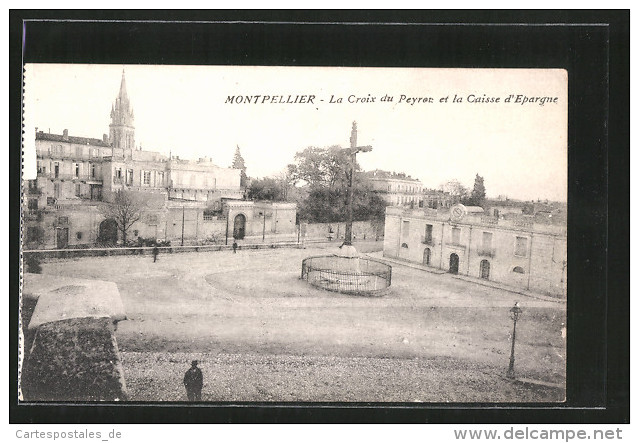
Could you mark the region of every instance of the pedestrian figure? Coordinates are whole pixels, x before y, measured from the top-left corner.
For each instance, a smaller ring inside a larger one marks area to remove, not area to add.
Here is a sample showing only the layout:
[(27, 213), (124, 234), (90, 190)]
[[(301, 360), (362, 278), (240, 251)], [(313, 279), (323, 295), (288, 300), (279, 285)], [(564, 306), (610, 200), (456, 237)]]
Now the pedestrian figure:
[(154, 246), (153, 250), (152, 250), (154, 261), (155, 263), (157, 260), (157, 256), (159, 252), (159, 250), (157, 246)]
[(187, 392), (187, 396), (189, 401), (201, 401), (201, 392), (203, 384), (203, 376), (201, 370), (197, 366), (198, 362), (194, 360), (190, 369), (186, 371), (183, 382)]
[(232, 246), (233, 250), (233, 252), (236, 253), (238, 246), (237, 242), (236, 241), (235, 239)]

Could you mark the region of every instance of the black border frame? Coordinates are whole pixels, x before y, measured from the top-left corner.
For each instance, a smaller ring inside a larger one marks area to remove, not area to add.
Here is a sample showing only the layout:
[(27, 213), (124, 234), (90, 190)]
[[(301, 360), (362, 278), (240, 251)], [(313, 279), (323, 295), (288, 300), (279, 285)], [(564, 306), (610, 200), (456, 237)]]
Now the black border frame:
[[(629, 11), (493, 11), (489, 10), (439, 11), (48, 11), (11, 10), (10, 15), (10, 132), (9, 136), (10, 188), (9, 226), (10, 230), (9, 272), (10, 316), (9, 401), (10, 423), (629, 423), (629, 270)], [(179, 403), (110, 405), (26, 404), (17, 402), (17, 326), (19, 271), (21, 86), (22, 62), (63, 63), (284, 65), (297, 66), (500, 67), (566, 68), (569, 75), (569, 204), (568, 234), (570, 271), (568, 305), (568, 336), (567, 403), (559, 405), (457, 404), (410, 405), (406, 404), (236, 404), (189, 407)]]

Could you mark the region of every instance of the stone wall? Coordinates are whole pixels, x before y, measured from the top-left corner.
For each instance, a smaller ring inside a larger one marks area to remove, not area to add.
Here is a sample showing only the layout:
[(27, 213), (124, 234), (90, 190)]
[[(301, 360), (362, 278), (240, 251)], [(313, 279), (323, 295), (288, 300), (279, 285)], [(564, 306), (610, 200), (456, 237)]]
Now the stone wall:
[[(344, 235), (346, 227), (346, 223), (341, 222), (337, 223), (317, 223), (305, 224), (305, 239), (328, 240), (331, 229), (333, 232), (332, 238), (336, 241), (344, 239)], [(384, 223), (372, 221), (358, 221), (353, 223), (353, 234), (355, 238), (361, 240), (365, 239), (370, 240), (382, 239), (384, 235)]]

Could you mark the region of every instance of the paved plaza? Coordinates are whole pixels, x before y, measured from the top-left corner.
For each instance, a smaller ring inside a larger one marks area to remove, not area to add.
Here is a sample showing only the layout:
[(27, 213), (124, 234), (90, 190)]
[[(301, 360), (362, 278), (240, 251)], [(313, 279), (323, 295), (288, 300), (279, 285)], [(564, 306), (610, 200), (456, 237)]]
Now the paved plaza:
[[(338, 244), (311, 245), (305, 249), (284, 249), (162, 254), (155, 264), (151, 256), (120, 256), (59, 260), (43, 263), (43, 274), (112, 281), (118, 285), (128, 319), (120, 323), (116, 334), (131, 400), (150, 401), (186, 401), (180, 378), (192, 359), (200, 359), (205, 378), (203, 401), (290, 401), (513, 402), (562, 401), (563, 390), (511, 382), (504, 378), (509, 361), (512, 326), (509, 310), (517, 300), (524, 311), (517, 326), (516, 375), (529, 379), (565, 384), (565, 343), (562, 333), (566, 304), (530, 297), (400, 265), (393, 264), (392, 286), (383, 296), (367, 297), (345, 295), (316, 289), (300, 279), (301, 260), (308, 256), (336, 253)], [(369, 252), (381, 248), (381, 243), (359, 244), (360, 251)]]

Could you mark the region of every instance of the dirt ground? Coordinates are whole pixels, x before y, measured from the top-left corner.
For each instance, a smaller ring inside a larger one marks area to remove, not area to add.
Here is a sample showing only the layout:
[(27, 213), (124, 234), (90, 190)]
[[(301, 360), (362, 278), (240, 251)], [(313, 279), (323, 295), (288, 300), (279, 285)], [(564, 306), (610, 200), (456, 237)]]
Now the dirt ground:
[[(565, 320), (565, 304), (541, 300), (403, 266), (393, 265), (393, 285), (383, 297), (343, 295), (317, 289), (299, 279), (303, 257), (336, 252), (337, 244), (321, 244), (302, 249), (284, 249), (173, 254), (160, 255), (156, 264), (150, 256), (97, 257), (44, 262), (42, 273), (116, 281), (129, 319), (120, 323), (116, 333), (131, 401), (186, 401), (181, 379), (193, 359), (199, 360), (205, 377), (203, 400), (218, 402), (258, 401), (369, 402), (540, 402), (564, 400), (563, 390), (513, 382), (504, 377), (509, 361), (512, 326), (509, 310), (517, 299), (524, 311), (517, 326), (516, 365), (517, 376), (555, 383), (565, 384), (565, 342), (561, 335), (561, 325)], [(381, 249), (381, 241), (356, 244), (362, 253)]]

